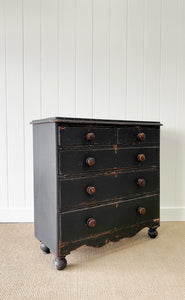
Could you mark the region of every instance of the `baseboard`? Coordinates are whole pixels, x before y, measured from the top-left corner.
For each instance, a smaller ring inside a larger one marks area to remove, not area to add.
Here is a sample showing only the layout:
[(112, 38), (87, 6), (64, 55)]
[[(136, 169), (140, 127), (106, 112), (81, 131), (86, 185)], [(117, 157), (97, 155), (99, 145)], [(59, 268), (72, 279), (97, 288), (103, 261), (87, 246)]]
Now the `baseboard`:
[(34, 212), (33, 208), (23, 208), (17, 209), (11, 208), (9, 209), (0, 209), (0, 222), (33, 222), (34, 220)]
[[(13, 208), (9, 209), (0, 209), (0, 222), (33, 222), (34, 218), (34, 211), (32, 208), (28, 208), (22, 209), (23, 208), (18, 209), (14, 209)], [(161, 219), (161, 221), (185, 221), (185, 207), (161, 207), (160, 215)]]
[(185, 207), (161, 207), (160, 211), (160, 215), (161, 221), (185, 221)]

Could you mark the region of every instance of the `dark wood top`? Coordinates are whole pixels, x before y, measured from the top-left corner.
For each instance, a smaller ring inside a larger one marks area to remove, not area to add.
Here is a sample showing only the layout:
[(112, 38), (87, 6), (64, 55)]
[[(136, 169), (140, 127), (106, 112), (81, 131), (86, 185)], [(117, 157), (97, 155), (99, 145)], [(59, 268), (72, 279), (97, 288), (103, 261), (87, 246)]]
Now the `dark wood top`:
[(119, 120), (115, 120), (101, 119), (97, 119), (79, 118), (74, 118), (56, 117), (50, 117), (52, 118), (47, 118), (38, 120), (34, 120), (29, 124), (33, 124), (48, 123), (53, 123), (53, 122), (57, 123), (61, 123), (80, 124), (92, 124), (111, 125), (148, 125), (159, 126), (163, 125), (159, 122), (149, 121), (137, 121)]

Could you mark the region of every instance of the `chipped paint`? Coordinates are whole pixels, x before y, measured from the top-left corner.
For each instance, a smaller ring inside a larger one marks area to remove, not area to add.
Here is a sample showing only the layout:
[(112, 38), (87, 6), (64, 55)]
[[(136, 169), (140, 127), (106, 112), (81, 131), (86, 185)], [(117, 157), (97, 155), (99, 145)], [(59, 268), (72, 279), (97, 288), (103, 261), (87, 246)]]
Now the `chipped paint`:
[(153, 222), (159, 222), (160, 219), (158, 217), (157, 219), (153, 219)]
[(60, 130), (66, 130), (66, 127), (61, 127), (60, 125)]
[(118, 148), (118, 146), (117, 145), (113, 145), (113, 146), (115, 153), (116, 154), (117, 154)]
[[(59, 256), (63, 257), (63, 256), (67, 255), (72, 251), (80, 247), (85, 246), (98, 247), (98, 248), (103, 246), (110, 242), (117, 242), (121, 239), (127, 237), (131, 237), (133, 236), (141, 230), (146, 227), (153, 228), (154, 226), (154, 221), (152, 220), (147, 220), (141, 222), (119, 228), (119, 229), (115, 227), (114, 229), (98, 234), (91, 236), (86, 237), (85, 239), (75, 240), (76, 241), (63, 242), (59, 239)], [(158, 225), (154, 227), (156, 228), (160, 225)], [(157, 220), (159, 219), (155, 219), (153, 220)]]

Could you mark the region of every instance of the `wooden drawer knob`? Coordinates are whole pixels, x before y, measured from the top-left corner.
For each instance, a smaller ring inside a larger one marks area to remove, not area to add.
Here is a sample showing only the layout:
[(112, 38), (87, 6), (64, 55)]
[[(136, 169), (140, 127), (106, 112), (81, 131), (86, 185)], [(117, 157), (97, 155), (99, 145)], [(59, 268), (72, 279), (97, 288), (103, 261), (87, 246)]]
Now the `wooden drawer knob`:
[(137, 159), (137, 160), (141, 162), (145, 161), (145, 155), (143, 154), (138, 154)]
[(94, 218), (90, 217), (87, 221), (87, 223), (88, 227), (92, 228), (95, 227), (96, 223), (96, 220)]
[(140, 187), (144, 187), (146, 183), (145, 179), (141, 179), (140, 177), (137, 181), (137, 185)]
[(140, 215), (144, 215), (146, 213), (146, 209), (143, 207), (139, 207), (138, 206), (137, 211)]
[(86, 160), (86, 164), (91, 167), (94, 166), (95, 162), (95, 159), (92, 157), (88, 157)]
[(146, 136), (144, 132), (140, 133), (138, 133), (137, 137), (140, 141), (144, 141), (146, 138)]
[(91, 133), (87, 133), (86, 137), (87, 141), (92, 141), (95, 137), (94, 133), (90, 132)]
[(88, 186), (86, 189), (86, 190), (89, 195), (93, 195), (94, 194), (96, 190), (94, 186)]

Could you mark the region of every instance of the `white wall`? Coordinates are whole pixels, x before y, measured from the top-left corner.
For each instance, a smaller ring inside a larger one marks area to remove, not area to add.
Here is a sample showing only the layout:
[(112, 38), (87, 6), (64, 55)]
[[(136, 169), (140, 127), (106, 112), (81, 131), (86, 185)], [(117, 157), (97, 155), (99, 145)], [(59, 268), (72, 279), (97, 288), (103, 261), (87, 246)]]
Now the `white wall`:
[(163, 124), (161, 136), (161, 216), (163, 220), (185, 220), (185, 60), (185, 0), (46, 0), (0, 0), (0, 138), (1, 142), (0, 151), (0, 221), (33, 221), (33, 179), (32, 156), (32, 126), (28, 123), (34, 119), (55, 116), (126, 119), (137, 120), (160, 120)]

